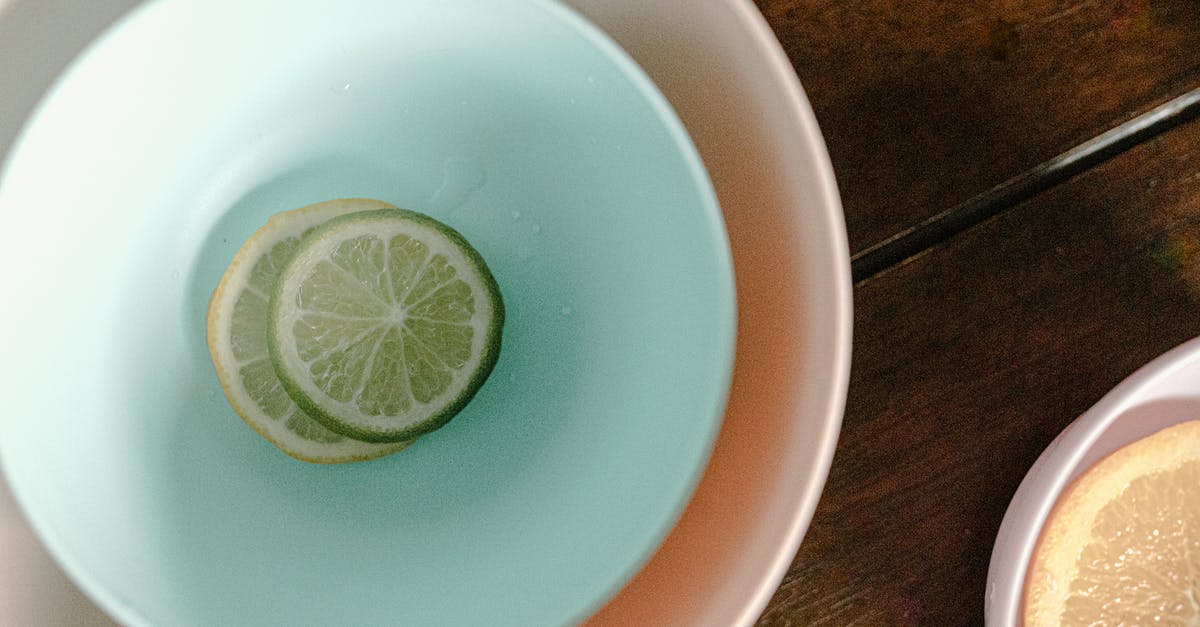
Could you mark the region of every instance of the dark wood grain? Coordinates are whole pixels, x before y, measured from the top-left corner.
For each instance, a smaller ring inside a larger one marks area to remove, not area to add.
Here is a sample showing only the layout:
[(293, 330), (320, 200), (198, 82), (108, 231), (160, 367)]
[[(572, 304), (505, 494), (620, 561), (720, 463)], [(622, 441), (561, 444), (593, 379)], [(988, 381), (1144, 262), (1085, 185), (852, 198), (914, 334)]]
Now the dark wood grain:
[(1139, 366), (1200, 332), (1200, 123), (1193, 122), (1171, 131), (1018, 206), (857, 287), (854, 363), (844, 427), (825, 492), (810, 530), (786, 578), (760, 621), (762, 625), (869, 624), (959, 625), (981, 623), (985, 576), (992, 544), (1007, 504), (1030, 465), (1059, 431)]
[(789, 55), (816, 111), (839, 179), (852, 251), (857, 252), (955, 205), (1200, 83), (1200, 4), (1192, 0), (1003, 0), (995, 2), (952, 2), (928, 0), (756, 0)]

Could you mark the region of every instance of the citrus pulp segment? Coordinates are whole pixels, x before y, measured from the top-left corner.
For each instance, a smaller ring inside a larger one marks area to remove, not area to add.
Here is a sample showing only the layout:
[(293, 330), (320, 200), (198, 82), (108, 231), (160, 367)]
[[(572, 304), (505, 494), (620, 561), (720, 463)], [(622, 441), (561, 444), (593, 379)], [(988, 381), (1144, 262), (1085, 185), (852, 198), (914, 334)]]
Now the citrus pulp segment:
[(207, 313), (207, 338), (211, 357), (228, 401), (243, 420), (254, 430), (293, 458), (316, 463), (336, 463), (372, 459), (396, 452), (408, 445), (404, 442), (384, 444), (360, 442), (333, 432), (314, 420), (293, 402), (281, 385), (270, 360), (267, 341), (269, 297), (280, 271), (295, 252), (303, 235), (331, 218), (348, 213), (391, 207), (388, 203), (369, 199), (339, 199), (315, 204), (275, 215), (248, 239), (235, 256), (213, 294)]
[(292, 398), (314, 417), (334, 431), (360, 440), (383, 442), (407, 440), (442, 426), (467, 404), (490, 373), (499, 355), (504, 308), (496, 281), (479, 253), (455, 230), (423, 214), (396, 208), (350, 214), (330, 221), (306, 237), (278, 279), (270, 304), (270, 349), (275, 370)]
[(1031, 561), (1025, 584), (1024, 613), (1026, 626), (1061, 625), (1167, 625), (1192, 626), (1200, 624), (1200, 420), (1175, 425), (1122, 448), (1097, 463), (1068, 486), (1048, 518)]

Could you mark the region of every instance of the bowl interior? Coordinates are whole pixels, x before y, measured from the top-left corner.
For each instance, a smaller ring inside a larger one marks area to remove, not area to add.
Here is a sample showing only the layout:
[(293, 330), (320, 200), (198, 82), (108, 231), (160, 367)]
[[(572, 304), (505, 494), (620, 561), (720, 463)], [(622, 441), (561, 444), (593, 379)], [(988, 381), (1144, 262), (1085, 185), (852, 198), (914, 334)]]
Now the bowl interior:
[[(9, 237), (0, 286), (22, 297), (5, 309), (0, 461), (32, 524), (68, 572), (115, 617), (133, 624), (463, 624), (557, 624), (579, 619), (604, 601), (648, 558), (682, 510), (707, 459), (725, 404), (733, 352), (733, 289), (728, 247), (715, 197), (688, 137), (656, 89), (621, 51), (580, 18), (553, 3), (322, 1), (310, 3), (158, 0), (129, 15), (91, 47), (52, 90), (15, 146), (0, 181), (0, 231)], [(245, 427), (224, 401), (203, 344), (206, 300), (236, 249), (271, 213), (346, 195), (374, 197), (431, 214), (462, 232), (489, 261), (509, 310), (500, 362), (486, 385), (460, 417), (399, 455), (370, 463), (321, 468), (288, 459)]]

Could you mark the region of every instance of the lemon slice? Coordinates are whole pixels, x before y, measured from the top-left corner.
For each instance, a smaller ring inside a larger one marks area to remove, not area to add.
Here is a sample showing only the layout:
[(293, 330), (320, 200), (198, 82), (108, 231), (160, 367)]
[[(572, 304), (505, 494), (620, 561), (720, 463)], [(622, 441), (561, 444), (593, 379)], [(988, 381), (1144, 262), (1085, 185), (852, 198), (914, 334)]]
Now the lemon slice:
[(331, 431), (310, 417), (293, 402), (282, 387), (271, 363), (267, 343), (267, 322), (269, 298), (279, 272), (295, 252), (304, 233), (332, 218), (346, 213), (390, 207), (386, 202), (367, 199), (344, 199), (319, 203), (276, 215), (249, 238), (235, 256), (211, 298), (207, 318), (208, 347), (219, 379), (231, 407), (250, 427), (293, 458), (316, 463), (336, 463), (372, 459), (402, 450), (408, 443), (379, 444), (356, 441)]
[(329, 221), (306, 237), (278, 279), (270, 304), (269, 345), (274, 366), (289, 395), (306, 411), (334, 431), (363, 441), (390, 442), (413, 438), (442, 426), (467, 404), (491, 372), (499, 355), (504, 309), (497, 283), (479, 253), (455, 230), (423, 214), (396, 208), (349, 214)]
[(1122, 448), (1096, 464), (1067, 487), (1044, 526), (1025, 581), (1024, 615), (1027, 627), (1055, 625), (1200, 625), (1200, 420), (1173, 426)]

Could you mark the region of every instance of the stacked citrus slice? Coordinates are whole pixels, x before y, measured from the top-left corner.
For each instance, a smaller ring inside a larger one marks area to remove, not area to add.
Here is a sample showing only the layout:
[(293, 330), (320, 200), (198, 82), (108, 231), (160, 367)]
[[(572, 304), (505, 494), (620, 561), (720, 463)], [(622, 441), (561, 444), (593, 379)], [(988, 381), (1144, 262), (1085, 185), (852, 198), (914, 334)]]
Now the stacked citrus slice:
[(1044, 526), (1027, 575), (1024, 604), (1025, 625), (1200, 625), (1200, 420), (1173, 426), (1122, 448), (1094, 465), (1067, 487)]
[(445, 424), (469, 402), (493, 369), (499, 354), (504, 310), (498, 287), (483, 258), (459, 233), (430, 217), (367, 198), (330, 201), (275, 215), (242, 246), (214, 292), (208, 311), (208, 344), (216, 371), (231, 406), (250, 427), (292, 457), (311, 462), (334, 463), (372, 459), (404, 449), (412, 440)]

